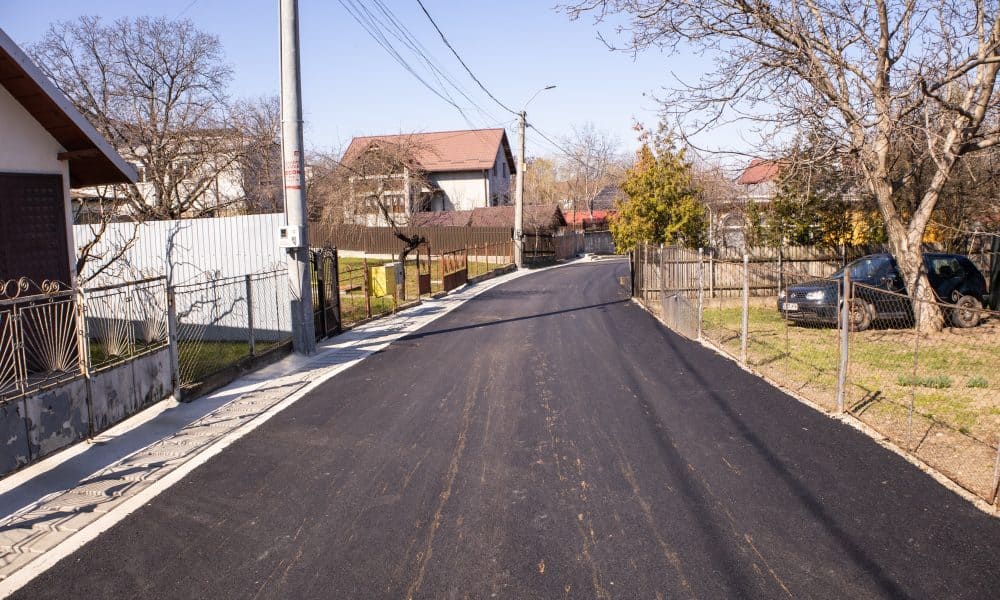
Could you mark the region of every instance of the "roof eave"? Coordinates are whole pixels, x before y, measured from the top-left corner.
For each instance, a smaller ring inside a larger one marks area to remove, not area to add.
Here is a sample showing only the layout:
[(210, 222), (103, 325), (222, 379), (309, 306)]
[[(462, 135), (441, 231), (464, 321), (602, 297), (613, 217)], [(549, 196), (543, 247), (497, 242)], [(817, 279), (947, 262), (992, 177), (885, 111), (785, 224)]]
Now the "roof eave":
[[(68, 161), (71, 187), (83, 187), (119, 183), (136, 183), (137, 175), (135, 169), (121, 157), (92, 125), (52, 83), (48, 78), (2, 29), (0, 29), (0, 51), (20, 72), (32, 93), (12, 93), (17, 101), (39, 122), (66, 151), (60, 154), (60, 159)], [(54, 132), (39, 119), (39, 115), (52, 113), (54, 109), (68, 121), (65, 125), (75, 137), (84, 139), (84, 143), (74, 143), (67, 147), (68, 135)]]

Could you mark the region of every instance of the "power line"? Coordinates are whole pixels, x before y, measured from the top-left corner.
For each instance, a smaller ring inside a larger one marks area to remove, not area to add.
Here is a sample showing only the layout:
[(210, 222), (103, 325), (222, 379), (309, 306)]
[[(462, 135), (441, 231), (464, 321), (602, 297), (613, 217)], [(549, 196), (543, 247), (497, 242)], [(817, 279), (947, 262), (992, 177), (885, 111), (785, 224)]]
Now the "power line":
[(428, 11), (421, 0), (417, 0), (417, 2), (424, 13), (440, 36), (444, 43), (451, 51), (470, 76), (485, 93), (497, 104), (502, 108), (513, 114), (519, 114), (501, 102), (494, 96), (476, 76), (448, 40), (442, 31)]
[[(480, 114), (493, 121), (499, 120), (473, 100), (454, 80), (445, 70), (439, 67), (426, 49), (381, 0), (373, 0), (379, 11), (385, 15), (385, 20), (371, 10), (360, 0), (337, 0), (348, 13), (387, 54), (432, 93), (457, 110), (467, 124), (473, 129), (479, 129), (445, 87), (445, 81), (458, 91)], [(400, 42), (428, 67), (431, 75), (437, 81), (438, 86), (434, 85), (417, 71), (388, 38), (386, 32)]]

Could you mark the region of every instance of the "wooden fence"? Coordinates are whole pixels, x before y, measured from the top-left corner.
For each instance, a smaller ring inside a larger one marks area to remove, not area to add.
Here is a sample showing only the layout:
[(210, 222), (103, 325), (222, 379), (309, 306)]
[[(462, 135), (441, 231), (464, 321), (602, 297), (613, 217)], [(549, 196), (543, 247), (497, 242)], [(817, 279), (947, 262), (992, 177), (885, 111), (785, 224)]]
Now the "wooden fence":
[[(310, 241), (313, 246), (335, 246), (338, 250), (359, 251), (374, 255), (396, 255), (404, 248), (404, 243), (396, 237), (393, 229), (389, 227), (369, 227), (353, 225), (331, 225), (313, 222), (310, 226)], [(419, 235), (425, 238), (435, 253), (452, 251), (475, 246), (491, 245), (510, 241), (512, 237), (512, 229), (504, 227), (443, 227), (401, 227), (400, 231), (408, 236)]]
[[(743, 288), (743, 251), (706, 249), (700, 258), (698, 251), (677, 247), (660, 247), (642, 244), (638, 249), (638, 263), (650, 271), (643, 274), (643, 280), (648, 282), (649, 291), (659, 291), (661, 285), (667, 290), (691, 294), (697, 294), (699, 261), (703, 262), (705, 291), (711, 297), (739, 297)], [(751, 294), (761, 296), (776, 295), (781, 287), (790, 283), (829, 276), (849, 260), (881, 250), (880, 248), (852, 248), (842, 251), (811, 247), (788, 247), (780, 249), (766, 248), (751, 248), (747, 250)]]

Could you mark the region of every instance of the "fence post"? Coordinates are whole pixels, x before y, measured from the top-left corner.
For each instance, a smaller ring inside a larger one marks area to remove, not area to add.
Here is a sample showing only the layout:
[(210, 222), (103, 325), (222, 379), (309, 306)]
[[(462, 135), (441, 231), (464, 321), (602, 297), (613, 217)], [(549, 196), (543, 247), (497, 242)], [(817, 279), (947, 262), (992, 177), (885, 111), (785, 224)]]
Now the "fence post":
[(363, 275), (364, 293), (366, 305), (366, 318), (371, 318), (372, 314), (371, 306), (370, 287), (370, 276), (367, 258), (366, 255), (363, 259)]
[(168, 341), (171, 375), (171, 379), (175, 400), (181, 400), (181, 385), (179, 359), (179, 326), (176, 305), (176, 294), (173, 286), (168, 285), (166, 289), (167, 301), (167, 311)]
[(704, 290), (703, 282), (704, 278), (704, 265), (703, 261), (704, 255), (704, 248), (698, 248), (698, 268), (697, 272), (698, 292), (697, 319), (697, 339), (702, 340), (702, 331), (703, 312)]
[(254, 318), (253, 320), (253, 301), (251, 277), (248, 273), (245, 277), (245, 288), (247, 311), (248, 335), (249, 356), (256, 356), (255, 351)]
[(740, 361), (743, 366), (747, 364), (748, 329), (749, 319), (749, 254), (743, 254), (743, 281), (742, 304), (741, 337)]
[(714, 248), (710, 249), (709, 256), (709, 297), (714, 299), (715, 275)]
[(1000, 443), (998, 443), (997, 453), (996, 455), (993, 474), (993, 480), (991, 490), (991, 497), (988, 502), (992, 505), (995, 505), (997, 500), (998, 492), (1000, 492)]
[(89, 436), (93, 436), (97, 432), (94, 423), (91, 373), (92, 365), (89, 345), (89, 337), (86, 324), (86, 296), (82, 288), (76, 288), (75, 298), (76, 302), (77, 328), (77, 347), (79, 367), (84, 379), (86, 391), (86, 404), (88, 415)]
[(842, 297), (840, 315), (840, 359), (839, 364), (836, 403), (838, 413), (843, 413), (845, 408), (846, 383), (848, 364), (848, 335), (850, 328), (850, 305), (853, 294), (850, 279), (850, 271), (845, 268), (841, 293)]

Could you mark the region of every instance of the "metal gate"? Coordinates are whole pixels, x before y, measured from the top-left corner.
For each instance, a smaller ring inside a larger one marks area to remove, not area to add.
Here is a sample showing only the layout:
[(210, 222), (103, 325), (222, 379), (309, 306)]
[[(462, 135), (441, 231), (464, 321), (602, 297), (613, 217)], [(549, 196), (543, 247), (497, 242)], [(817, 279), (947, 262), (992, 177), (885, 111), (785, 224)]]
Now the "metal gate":
[(341, 319), (337, 253), (335, 248), (311, 249), (313, 302), (315, 335), (318, 340), (337, 334), (341, 331)]

